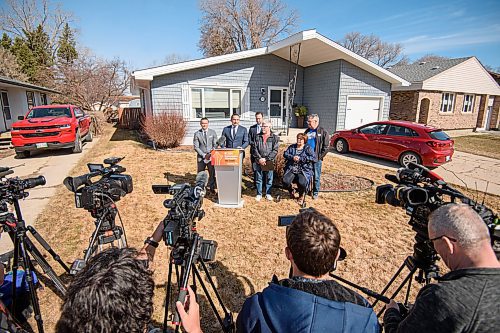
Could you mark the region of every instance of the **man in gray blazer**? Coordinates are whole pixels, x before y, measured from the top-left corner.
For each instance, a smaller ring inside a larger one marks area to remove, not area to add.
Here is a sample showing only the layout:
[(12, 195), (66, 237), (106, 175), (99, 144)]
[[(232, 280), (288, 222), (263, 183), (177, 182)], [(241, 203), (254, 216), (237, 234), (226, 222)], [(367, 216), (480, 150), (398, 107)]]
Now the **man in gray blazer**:
[(200, 121), (201, 129), (195, 132), (193, 140), (193, 144), (194, 148), (197, 153), (197, 172), (204, 171), (208, 167), (209, 174), (209, 178), (207, 186), (209, 193), (215, 193), (215, 171), (214, 167), (210, 162), (210, 152), (217, 147), (217, 135), (215, 131), (209, 128), (209, 122), (208, 118), (202, 118)]

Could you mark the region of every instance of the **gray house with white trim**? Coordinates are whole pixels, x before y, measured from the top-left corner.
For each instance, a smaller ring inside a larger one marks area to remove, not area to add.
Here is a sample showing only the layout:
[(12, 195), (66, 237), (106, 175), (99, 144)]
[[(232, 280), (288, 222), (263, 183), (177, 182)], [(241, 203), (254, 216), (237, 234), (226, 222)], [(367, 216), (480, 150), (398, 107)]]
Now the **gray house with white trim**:
[(0, 76), (0, 106), (1, 110), (0, 123), (0, 132), (10, 131), (12, 125), (18, 118), (18, 116), (24, 116), (32, 106), (50, 104), (50, 98), (48, 93), (59, 93), (48, 88), (17, 80), (2, 76)]
[(140, 92), (143, 112), (147, 115), (163, 112), (181, 112), (189, 124), (185, 142), (189, 144), (194, 133), (199, 127), (199, 118), (204, 117), (210, 118), (210, 126), (219, 133), (230, 123), (230, 114), (240, 113), (242, 125), (248, 126), (254, 123), (254, 114), (259, 111), (272, 121), (273, 127), (282, 129), (296, 126), (296, 120), (292, 113), (292, 105), (306, 105), (310, 114), (319, 114), (321, 126), (331, 132), (340, 129), (356, 127), (369, 122), (388, 118), (392, 87), (410, 85), (407, 81), (343, 47), (313, 30), (307, 30), (265, 47), (236, 53), (134, 71), (132, 75), (132, 87)]

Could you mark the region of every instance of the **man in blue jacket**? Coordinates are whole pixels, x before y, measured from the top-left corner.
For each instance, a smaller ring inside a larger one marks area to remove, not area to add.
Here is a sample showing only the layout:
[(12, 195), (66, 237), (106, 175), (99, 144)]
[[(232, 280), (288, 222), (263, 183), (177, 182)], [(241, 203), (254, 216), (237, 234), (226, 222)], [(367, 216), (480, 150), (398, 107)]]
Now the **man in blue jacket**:
[(238, 148), (245, 149), (249, 144), (248, 132), (246, 128), (240, 125), (239, 126), (240, 120), (240, 116), (237, 114), (233, 114), (231, 117), (231, 125), (224, 128), (222, 132), (222, 136), (225, 137), (225, 141), (224, 148)]
[(328, 273), (336, 268), (336, 264), (340, 254), (340, 234), (333, 221), (324, 215), (314, 210), (308, 210), (299, 214), (288, 228), (286, 235), (287, 246), (285, 250), (286, 255), (292, 266), (292, 277), (278, 281), (275, 277), (267, 288), (247, 299), (237, 319), (237, 332), (301, 332), (379, 332), (379, 326), (376, 316), (368, 302), (362, 296), (331, 279)]

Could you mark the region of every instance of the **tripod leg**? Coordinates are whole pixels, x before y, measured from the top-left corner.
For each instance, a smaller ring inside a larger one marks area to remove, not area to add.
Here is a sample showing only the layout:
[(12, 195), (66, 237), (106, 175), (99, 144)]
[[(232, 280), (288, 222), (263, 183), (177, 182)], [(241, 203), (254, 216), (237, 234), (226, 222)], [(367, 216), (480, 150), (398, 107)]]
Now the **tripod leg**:
[[(168, 309), (170, 305), (171, 293), (171, 283), (172, 271), (173, 261), (171, 257), (170, 260), (168, 270), (168, 275), (166, 289), (165, 309), (164, 316), (163, 329), (163, 333), (167, 333), (168, 321)], [(178, 279), (178, 274), (177, 277)]]
[(12, 268), (13, 275), (12, 292), (11, 314), (12, 313), (14, 313), (15, 309), (16, 298), (17, 288), (17, 270), (19, 266), (19, 238), (16, 236), (12, 234), (14, 233), (9, 232), (9, 234), (14, 244), (14, 252)]
[[(417, 268), (415, 267), (413, 267), (407, 275), (403, 281), (396, 290), (390, 297), (390, 299), (394, 299), (407, 282), (409, 282), (411, 285), (412, 279), (412, 278)], [(381, 315), (385, 310), (385, 306), (377, 313), (377, 317), (380, 317)]]
[(411, 289), (412, 279), (409, 279), (408, 282), (407, 290), (406, 292), (404, 304), (406, 306), (408, 306), (408, 302)]
[[(221, 326), (222, 327), (224, 328), (224, 324), (222, 319), (217, 310), (213, 301), (208, 292), (208, 290), (205, 284), (202, 279), (198, 270), (195, 266), (194, 263), (192, 268), (195, 274), (198, 279), (201, 286), (209, 302), (209, 303)], [(214, 292), (215, 291), (217, 289), (213, 288)], [(222, 307), (224, 308), (223, 304)]]
[(31, 263), (28, 255), (26, 251), (24, 242), (21, 240), (19, 243), (19, 250), (24, 267), (25, 270), (26, 280), (28, 284), (29, 291), (32, 305), (33, 306), (34, 316), (37, 323), (38, 332), (43, 333), (44, 331), (43, 326), (43, 322), (41, 314), (37, 295), (33, 280), (33, 272), (30, 267)]
[(69, 274), (70, 270), (68, 266), (64, 263), (60, 257), (50, 246), (44, 239), (36, 230), (33, 226), (28, 226), (27, 229), (35, 238), (38, 242), (40, 244), (41, 244), (44, 249), (51, 254), (53, 259), (57, 261), (65, 270)]
[[(397, 272), (393, 275), (388, 283), (380, 293), (380, 295), (385, 296), (385, 292), (389, 289), (392, 284), (406, 266), (406, 262), (402, 262), (404, 263), (398, 268)], [(375, 307), (379, 300), (378, 298), (372, 305), (372, 307)]]
[(218, 300), (218, 301), (222, 308), (226, 316), (229, 315), (230, 315), (230, 313), (225, 306), (221, 297), (216, 287), (208, 270), (205, 263), (203, 260), (199, 260), (200, 263), (211, 286)]
[(55, 271), (51, 268), (49, 264), (42, 255), (39, 251), (34, 245), (29, 238), (25, 238), (26, 249), (33, 257), (42, 269), (45, 274), (50, 278), (54, 285), (63, 296), (66, 294), (66, 288), (63, 282), (59, 278)]

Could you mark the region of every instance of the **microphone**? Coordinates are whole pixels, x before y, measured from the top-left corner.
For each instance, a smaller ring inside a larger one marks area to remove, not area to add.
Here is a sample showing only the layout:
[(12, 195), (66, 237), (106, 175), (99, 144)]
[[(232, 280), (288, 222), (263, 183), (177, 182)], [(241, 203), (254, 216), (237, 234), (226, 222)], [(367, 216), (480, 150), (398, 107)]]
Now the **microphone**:
[(222, 147), (225, 146), (226, 142), (226, 138), (224, 135), (220, 137), (217, 141), (217, 145)]
[(201, 187), (204, 189), (208, 182), (208, 173), (205, 171), (201, 171), (196, 175), (195, 186)]
[(386, 173), (385, 178), (388, 180), (394, 183), (398, 184), (400, 182), (397, 176), (391, 174), (387, 174)]

